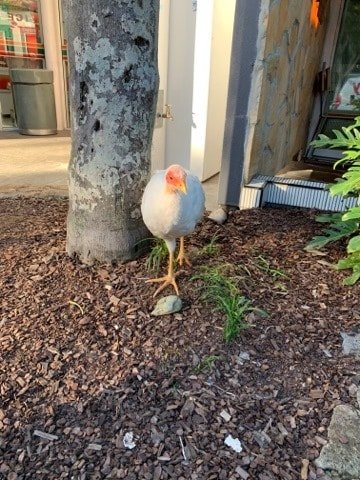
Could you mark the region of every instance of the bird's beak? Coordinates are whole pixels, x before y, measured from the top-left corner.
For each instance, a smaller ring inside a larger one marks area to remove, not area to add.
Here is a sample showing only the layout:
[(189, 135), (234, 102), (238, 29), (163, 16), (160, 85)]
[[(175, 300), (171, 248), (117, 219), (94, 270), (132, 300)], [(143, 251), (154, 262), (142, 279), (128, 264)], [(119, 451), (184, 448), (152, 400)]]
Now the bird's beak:
[(182, 180), (178, 187), (179, 190), (185, 194), (187, 194), (186, 178), (183, 180)]

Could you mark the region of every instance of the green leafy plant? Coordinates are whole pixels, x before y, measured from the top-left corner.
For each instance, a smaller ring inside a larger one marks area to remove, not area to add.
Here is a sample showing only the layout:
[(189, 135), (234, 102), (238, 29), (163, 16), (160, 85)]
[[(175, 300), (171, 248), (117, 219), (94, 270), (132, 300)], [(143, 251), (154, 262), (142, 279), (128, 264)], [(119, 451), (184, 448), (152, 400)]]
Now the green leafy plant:
[(218, 254), (220, 250), (220, 246), (217, 242), (219, 236), (215, 234), (211, 239), (209, 243), (203, 246), (199, 251), (199, 255), (208, 256), (213, 256)]
[[(316, 220), (323, 223), (328, 223), (329, 225), (322, 233), (322, 235), (315, 236), (306, 246), (306, 250), (312, 250), (322, 248), (328, 244), (344, 238), (348, 238), (347, 250), (348, 256), (337, 263), (336, 268), (340, 270), (348, 269), (352, 270), (352, 274), (345, 278), (344, 284), (349, 285), (355, 284), (360, 278), (360, 206), (350, 208), (346, 213), (335, 213), (319, 215)], [(335, 169), (339, 164), (348, 167), (339, 179), (333, 184), (329, 185), (329, 190), (332, 195), (340, 195), (344, 197), (355, 196), (359, 197), (360, 191), (360, 117), (357, 117), (354, 124), (348, 127), (342, 127), (342, 130), (333, 130), (335, 138), (330, 138), (324, 134), (319, 135), (319, 139), (312, 142), (312, 145), (316, 147), (327, 147), (344, 149), (342, 158), (333, 165)]]
[(351, 106), (355, 109), (353, 110), (359, 110), (360, 108), (360, 98), (358, 97), (359, 98), (355, 98), (350, 101)]
[(200, 287), (203, 293), (203, 298), (208, 302), (214, 304), (216, 309), (225, 315), (225, 324), (223, 332), (225, 342), (227, 343), (233, 340), (241, 330), (251, 327), (252, 325), (245, 320), (246, 313), (255, 312), (266, 316), (265, 312), (252, 306), (252, 302), (241, 294), (237, 286), (234, 276), (230, 276), (232, 265), (224, 264), (217, 266), (207, 267), (203, 267), (199, 273), (191, 278), (194, 280), (201, 280), (202, 284)]
[(162, 239), (156, 238), (152, 238), (153, 246), (150, 251), (147, 257), (145, 264), (147, 269), (154, 272), (158, 273), (163, 262), (168, 256), (168, 250), (166, 244)]
[(212, 370), (216, 361), (221, 359), (221, 357), (220, 356), (212, 355), (208, 355), (204, 357), (203, 357), (201, 361), (199, 363), (194, 369), (196, 373), (199, 373), (208, 372)]
[(267, 274), (274, 278), (287, 277), (287, 276), (281, 269), (277, 269), (271, 266), (271, 265), (270, 261), (261, 255), (258, 255), (256, 258), (254, 263), (257, 268)]

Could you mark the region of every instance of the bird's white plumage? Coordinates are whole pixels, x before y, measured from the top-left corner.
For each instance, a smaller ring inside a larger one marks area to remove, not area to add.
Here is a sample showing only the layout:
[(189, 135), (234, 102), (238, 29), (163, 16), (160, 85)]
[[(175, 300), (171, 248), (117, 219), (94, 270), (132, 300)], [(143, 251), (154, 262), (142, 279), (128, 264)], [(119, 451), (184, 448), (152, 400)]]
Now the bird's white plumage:
[(165, 169), (154, 173), (146, 187), (142, 199), (141, 210), (144, 222), (152, 234), (157, 237), (164, 239), (168, 244), (173, 243), (175, 239), (190, 234), (194, 230), (196, 225), (203, 215), (205, 206), (205, 195), (201, 184), (198, 178), (187, 171), (186, 180), (187, 192), (186, 194), (177, 190), (172, 191), (167, 187), (165, 179)]

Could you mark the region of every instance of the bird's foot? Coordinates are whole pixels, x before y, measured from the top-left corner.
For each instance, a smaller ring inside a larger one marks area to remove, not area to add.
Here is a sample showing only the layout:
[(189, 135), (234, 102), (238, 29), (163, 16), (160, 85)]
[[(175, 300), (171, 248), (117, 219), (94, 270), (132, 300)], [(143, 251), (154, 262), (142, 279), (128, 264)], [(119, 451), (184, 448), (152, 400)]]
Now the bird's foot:
[(192, 265), (188, 258), (185, 254), (180, 251), (176, 260), (179, 264), (181, 266), (183, 266), (184, 262), (187, 266), (191, 267)]
[(175, 277), (177, 274), (171, 276), (170, 275), (166, 275), (166, 276), (154, 279), (150, 279), (145, 282), (148, 283), (159, 283), (163, 282), (163, 283), (155, 292), (153, 296), (154, 297), (155, 297), (163, 290), (168, 286), (171, 285), (173, 286), (177, 295), (179, 295), (179, 291), (178, 287), (176, 283)]

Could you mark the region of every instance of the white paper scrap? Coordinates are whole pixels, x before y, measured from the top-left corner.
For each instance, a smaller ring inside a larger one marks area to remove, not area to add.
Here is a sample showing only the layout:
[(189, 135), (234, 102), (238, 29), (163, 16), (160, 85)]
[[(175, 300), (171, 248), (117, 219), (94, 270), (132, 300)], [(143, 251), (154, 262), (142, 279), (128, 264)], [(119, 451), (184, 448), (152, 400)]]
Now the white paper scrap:
[(222, 410), (220, 414), (220, 415), (224, 420), (225, 422), (229, 422), (231, 418), (231, 416), (227, 411), (223, 410)]
[(230, 435), (228, 435), (225, 439), (224, 443), (238, 453), (242, 452), (242, 448), (240, 440), (238, 438), (234, 438)]
[(124, 435), (123, 440), (124, 448), (131, 449), (135, 448), (136, 445), (134, 441), (134, 437), (133, 432), (128, 432)]

